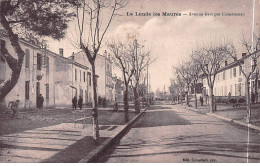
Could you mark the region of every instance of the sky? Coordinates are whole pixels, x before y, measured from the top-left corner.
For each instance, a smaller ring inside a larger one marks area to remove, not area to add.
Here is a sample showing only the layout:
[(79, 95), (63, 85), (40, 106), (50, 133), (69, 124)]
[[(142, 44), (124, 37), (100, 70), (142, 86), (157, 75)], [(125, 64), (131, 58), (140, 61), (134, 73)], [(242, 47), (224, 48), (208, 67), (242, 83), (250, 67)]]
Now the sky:
[[(224, 39), (232, 42), (237, 46), (238, 50), (242, 50), (240, 42), (244, 33), (245, 37), (250, 37), (252, 25), (253, 0), (167, 0), (129, 0), (127, 6), (120, 11), (120, 16), (115, 17), (105, 36), (105, 42), (112, 38), (119, 38), (127, 40), (134, 36), (144, 44), (150, 51), (152, 56), (157, 57), (157, 60), (149, 66), (150, 79), (151, 89), (155, 92), (158, 88), (162, 90), (164, 86), (168, 89), (170, 82), (170, 78), (174, 77), (172, 70), (172, 66), (176, 66), (190, 55), (191, 51), (206, 44), (220, 42)], [(60, 41), (56, 41), (49, 39), (49, 49), (58, 53), (58, 48), (64, 48), (65, 57), (70, 56), (74, 52), (80, 51), (72, 45), (70, 41), (77, 39), (77, 34), (75, 30), (77, 25), (73, 20), (69, 25), (66, 38)], [(260, 14), (258, 13), (260, 4), (260, 0), (255, 0), (256, 5), (255, 20), (255, 28), (259, 29)], [(162, 16), (162, 12), (175, 13), (181, 13), (181, 16)], [(243, 16), (223, 16), (222, 13), (241, 13)], [(203, 16), (198, 16), (190, 15), (190, 13), (203, 13)], [(101, 55), (107, 47), (103, 46), (100, 51)], [(160, 13), (160, 16), (154, 16), (153, 13)], [(152, 16), (145, 16), (148, 12)], [(206, 15), (206, 13), (212, 13), (212, 15)], [(134, 13), (131, 17), (129, 13)], [(142, 16), (137, 16), (140, 12)], [(216, 16), (219, 12), (220, 16)]]

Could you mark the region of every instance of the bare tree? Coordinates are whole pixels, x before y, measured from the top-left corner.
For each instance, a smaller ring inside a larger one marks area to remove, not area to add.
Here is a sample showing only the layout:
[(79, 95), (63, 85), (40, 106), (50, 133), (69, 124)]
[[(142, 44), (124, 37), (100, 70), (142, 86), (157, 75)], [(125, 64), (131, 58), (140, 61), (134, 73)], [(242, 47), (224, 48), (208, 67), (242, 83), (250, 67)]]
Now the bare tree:
[(79, 35), (79, 42), (80, 48), (86, 55), (88, 60), (91, 65), (92, 72), (93, 88), (93, 109), (92, 113), (93, 125), (93, 137), (97, 142), (99, 137), (98, 116), (97, 103), (98, 105), (97, 98), (97, 88), (96, 90), (97, 85), (96, 74), (95, 61), (102, 44), (105, 35), (112, 21), (118, 13), (119, 9), (120, 9), (126, 5), (125, 0), (111, 0), (107, 1), (97, 0), (81, 0), (77, 7), (77, 16)]
[(179, 67), (173, 67), (176, 71), (176, 73), (180, 75), (182, 77), (186, 84), (186, 102), (187, 106), (190, 106), (189, 99), (189, 95), (190, 85), (193, 79), (192, 76), (192, 71), (191, 66), (192, 62), (190, 61), (185, 61), (187, 62), (183, 62)]
[(68, 23), (75, 14), (73, 11), (69, 10), (70, 7), (76, 4), (76, 1), (70, 0), (59, 1), (53, 0), (45, 1), (47, 0), (33, 0), (29, 1), (17, 0), (2, 0), (0, 3), (0, 19), (1, 27), (5, 32), (11, 43), (11, 45), (15, 51), (16, 55), (11, 55), (5, 47), (4, 42), (1, 42), (1, 51), (0, 55), (8, 65), (12, 71), (11, 78), (3, 82), (0, 87), (0, 101), (2, 101), (7, 94), (11, 91), (16, 84), (20, 76), (21, 69), (25, 53), (22, 49), (18, 38), (21, 37), (34, 36), (46, 36), (51, 37), (55, 39), (60, 39), (64, 37), (66, 28)]
[[(260, 55), (260, 38), (255, 35), (254, 36), (254, 40), (253, 44), (245, 39), (244, 37), (241, 44), (246, 48), (247, 52), (247, 54), (245, 57), (239, 58), (238, 57), (236, 50), (233, 44), (230, 44), (226, 47), (225, 48), (226, 53), (238, 64), (241, 72), (245, 78), (245, 91), (247, 106), (247, 122), (249, 123), (251, 119), (251, 106), (250, 87), (250, 79), (255, 70), (257, 66), (257, 62)], [(249, 64), (247, 63), (245, 63), (246, 58), (249, 58), (250, 60)]]
[(190, 73), (193, 80), (194, 93), (195, 103), (195, 107), (196, 109), (198, 105), (197, 102), (197, 91), (196, 86), (197, 88), (197, 83), (201, 73), (201, 69), (199, 64), (195, 61), (193, 60), (194, 58), (193, 52), (191, 55), (191, 60), (192, 60), (190, 68), (191, 69), (190, 72), (192, 73)]
[(180, 102), (182, 106), (183, 105), (183, 101), (182, 103), (183, 97), (182, 99), (183, 95), (183, 94), (185, 90), (184, 91), (185, 86), (185, 82), (182, 77), (178, 74), (176, 73), (177, 74), (175, 79), (171, 80), (171, 84), (175, 87), (177, 88), (179, 97), (177, 99), (178, 105)]
[(222, 44), (214, 45), (216, 46), (211, 45), (207, 47), (206, 46), (195, 51), (194, 52), (193, 60), (197, 63), (198, 63), (202, 71), (206, 77), (209, 89), (209, 99), (210, 111), (211, 113), (215, 111), (215, 105), (214, 100), (213, 89), (215, 81), (216, 75), (218, 73), (221, 66), (227, 58), (227, 55), (225, 50), (226, 44), (224, 44), (226, 43)]
[(125, 121), (128, 122), (129, 120), (128, 111), (129, 107), (128, 100), (128, 91), (130, 81), (135, 71), (133, 67), (132, 69), (131, 61), (133, 61), (133, 56), (132, 58), (131, 50), (127, 49), (128, 44), (123, 44), (122, 42), (118, 41), (117, 43), (114, 41), (112, 41), (108, 46), (112, 52), (114, 57), (114, 61), (113, 61), (115, 65), (116, 66), (121, 70), (123, 75), (124, 81), (125, 90), (124, 91), (124, 103), (125, 117)]
[(133, 78), (131, 81), (131, 85), (133, 89), (135, 101), (135, 110), (136, 112), (140, 112), (140, 107), (139, 94), (139, 90), (140, 92), (139, 86), (141, 78), (142, 72), (147, 65), (149, 65), (155, 61), (155, 57), (154, 59), (150, 56), (150, 52), (145, 50), (144, 46), (138, 43), (137, 39), (135, 39), (131, 46), (130, 44), (130, 49), (132, 53), (132, 57), (133, 59), (131, 64), (133, 69), (135, 70)]

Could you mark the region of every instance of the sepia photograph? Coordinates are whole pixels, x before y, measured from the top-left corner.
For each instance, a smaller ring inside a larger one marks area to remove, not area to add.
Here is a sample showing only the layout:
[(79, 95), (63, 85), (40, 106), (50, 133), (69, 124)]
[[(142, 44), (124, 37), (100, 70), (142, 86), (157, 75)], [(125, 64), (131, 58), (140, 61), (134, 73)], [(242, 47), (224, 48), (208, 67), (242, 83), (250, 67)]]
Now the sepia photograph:
[(209, 164), (216, 163), (260, 163), (260, 0), (86, 0), (0, 0), (0, 164), (13, 163), (134, 163)]

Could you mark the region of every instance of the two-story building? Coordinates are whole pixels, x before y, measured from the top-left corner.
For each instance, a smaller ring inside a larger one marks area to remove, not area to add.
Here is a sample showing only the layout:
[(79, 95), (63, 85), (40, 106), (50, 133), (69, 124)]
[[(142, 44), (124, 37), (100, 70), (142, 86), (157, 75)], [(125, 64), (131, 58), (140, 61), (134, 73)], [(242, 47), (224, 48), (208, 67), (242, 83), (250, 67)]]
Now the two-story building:
[(58, 106), (71, 105), (72, 101), (72, 99), (75, 95), (79, 100), (80, 95), (83, 99), (83, 104), (89, 105), (92, 101), (92, 89), (91, 70), (85, 64), (74, 61), (74, 57), (67, 58), (63, 57), (63, 49), (60, 49), (60, 55), (56, 57), (55, 62), (56, 69), (55, 84), (55, 94), (56, 106)]
[[(112, 73), (112, 62), (110, 57), (105, 52), (104, 55), (102, 55), (98, 54), (95, 61), (96, 73), (97, 76), (98, 74), (97, 89), (97, 93), (99, 97), (106, 98), (106, 100), (113, 101), (115, 100), (115, 96), (114, 83)], [(82, 51), (75, 54), (72, 55), (74, 56), (69, 57), (70, 59), (73, 58), (75, 62), (82, 63), (80, 64), (85, 64), (85, 66), (90, 66), (90, 64), (84, 52), (83, 53)]]
[[(12, 89), (4, 99), (6, 104), (10, 103), (9, 102), (17, 99), (21, 101), (21, 106), (25, 108), (36, 107), (37, 103), (37, 97), (40, 93), (44, 97), (44, 101), (43, 106), (46, 107), (51, 107), (55, 105), (55, 90), (54, 86), (55, 82), (54, 74), (55, 68), (55, 60), (56, 54), (47, 50), (45, 46), (41, 45), (35, 41), (31, 40), (32, 41), (27, 41), (19, 38), (19, 42), (22, 48), (25, 53), (24, 59), (21, 70), (20, 76), (18, 81), (14, 88)], [(0, 63), (0, 83), (2, 83), (7, 79), (11, 77), (11, 70), (3, 58), (1, 58)], [(5, 34), (1, 34), (1, 41), (5, 46), (11, 55), (15, 58), (17, 58), (16, 54), (12, 46), (11, 47), (10, 41)]]
[[(241, 58), (240, 61), (242, 61), (242, 70), (241, 68), (237, 62), (233, 61), (225, 61), (218, 73), (217, 73), (214, 85), (213, 92), (215, 96), (228, 96), (229, 94), (232, 96), (237, 96), (237, 97), (241, 96), (245, 96), (245, 78), (242, 72), (243, 69), (247, 74), (250, 70), (251, 58), (245, 53), (243, 53)], [(257, 67), (255, 71), (252, 75), (250, 83), (251, 82), (252, 82), (251, 91), (255, 93), (255, 91), (260, 92), (260, 88), (259, 83), (260, 83), (259, 76), (260, 63), (259, 61)], [(208, 84), (207, 86), (207, 81), (206, 77), (202, 77), (203, 87), (203, 91), (204, 95), (208, 95), (209, 89)], [(255, 82), (259, 82), (256, 85)]]

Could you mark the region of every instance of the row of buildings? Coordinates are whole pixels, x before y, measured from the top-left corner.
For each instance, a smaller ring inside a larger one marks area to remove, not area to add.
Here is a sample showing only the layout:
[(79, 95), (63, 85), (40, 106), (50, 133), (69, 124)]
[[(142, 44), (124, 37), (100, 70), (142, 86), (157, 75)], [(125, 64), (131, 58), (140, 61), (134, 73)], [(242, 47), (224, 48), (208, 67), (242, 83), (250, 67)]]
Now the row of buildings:
[[(213, 91), (214, 96), (216, 97), (225, 99), (228, 96), (232, 96), (230, 97), (238, 99), (240, 98), (244, 98), (245, 100), (246, 92), (245, 79), (246, 79), (242, 72), (243, 69), (248, 75), (249, 70), (250, 71), (252, 70), (250, 69), (251, 63), (251, 57), (249, 56), (245, 53), (241, 53), (240, 61), (242, 62), (242, 70), (240, 67), (238, 63), (236, 63), (231, 57), (230, 59), (225, 61), (221, 66), (219, 71), (217, 72), (214, 84)], [(250, 83), (249, 81), (250, 86), (251, 90), (250, 88), (251, 93), (255, 94), (255, 97), (260, 98), (260, 79), (259, 81), (260, 60), (258, 60), (258, 63), (256, 68), (254, 72), (251, 76)], [(196, 91), (199, 96), (206, 97), (209, 95), (209, 87), (207, 82), (207, 78), (202, 74), (196, 86)], [(194, 86), (192, 85), (189, 93), (193, 95), (194, 95)]]
[[(36, 41), (29, 41), (21, 39), (19, 41), (21, 46), (25, 53), (24, 60), (21, 71), (19, 81), (12, 90), (5, 98), (4, 101), (6, 104), (10, 101), (17, 100), (17, 99), (21, 101), (21, 105), (25, 108), (36, 107), (38, 98), (37, 96), (41, 93), (44, 98), (44, 107), (62, 106), (71, 105), (71, 101), (74, 96), (82, 96), (84, 105), (91, 104), (93, 91), (91, 66), (83, 52), (74, 53), (68, 58), (64, 57), (64, 51), (61, 47), (58, 54), (50, 51), (43, 45), (40, 46)], [(97, 90), (98, 96), (110, 101), (118, 100), (122, 100), (123, 96), (123, 81), (119, 78), (113, 75), (111, 58), (104, 53), (103, 55), (98, 55), (95, 62), (96, 70), (96, 79), (98, 79)], [(0, 60), (0, 84), (11, 77), (11, 70), (2, 57)], [(16, 54), (11, 45), (8, 37), (2, 34), (0, 38), (1, 42), (5, 45), (11, 55), (15, 56)]]

